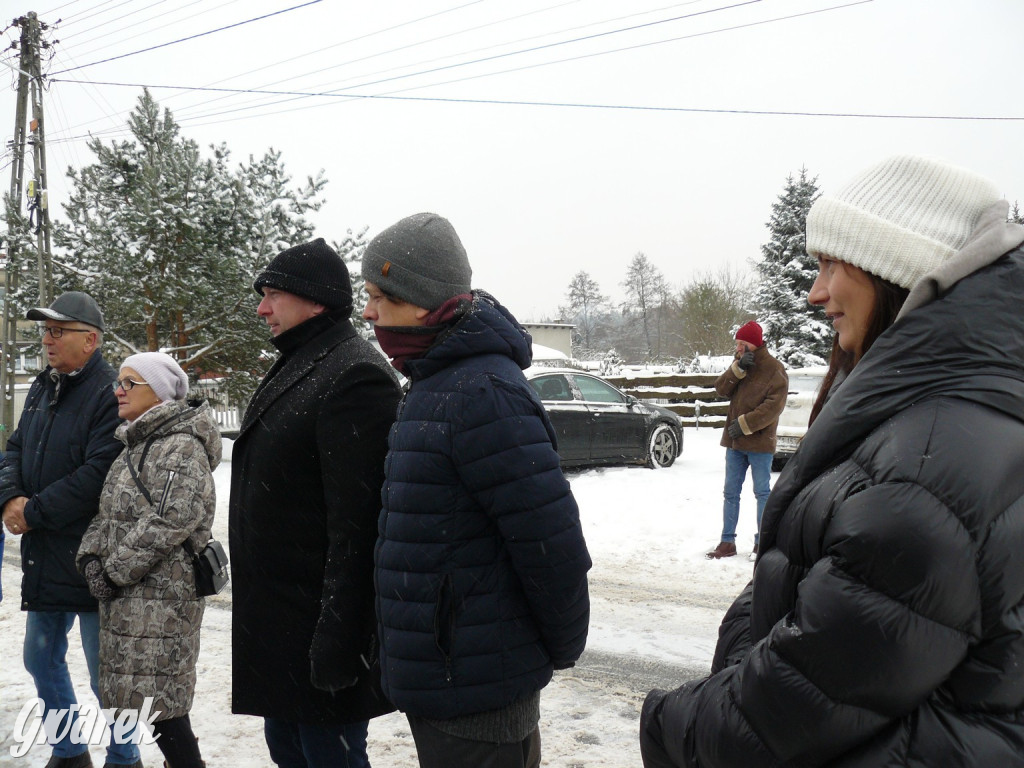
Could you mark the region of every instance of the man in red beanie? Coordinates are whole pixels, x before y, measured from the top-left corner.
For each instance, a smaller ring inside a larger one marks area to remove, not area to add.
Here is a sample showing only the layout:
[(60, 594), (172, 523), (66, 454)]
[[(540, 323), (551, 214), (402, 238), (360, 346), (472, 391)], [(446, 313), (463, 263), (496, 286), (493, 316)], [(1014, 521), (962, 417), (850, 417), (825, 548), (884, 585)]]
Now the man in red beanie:
[(751, 471), (757, 505), (758, 532), (755, 536), (753, 554), (757, 553), (762, 514), (770, 492), (770, 470), (776, 443), (776, 426), (787, 399), (788, 377), (782, 364), (769, 354), (763, 343), (763, 330), (757, 322), (749, 321), (736, 332), (735, 360), (716, 382), (715, 388), (719, 395), (730, 398), (727, 420), (721, 443), (726, 449), (726, 473), (724, 489), (723, 528), (720, 544), (705, 556), (710, 560), (736, 555), (736, 528), (739, 516), (740, 494), (748, 466)]

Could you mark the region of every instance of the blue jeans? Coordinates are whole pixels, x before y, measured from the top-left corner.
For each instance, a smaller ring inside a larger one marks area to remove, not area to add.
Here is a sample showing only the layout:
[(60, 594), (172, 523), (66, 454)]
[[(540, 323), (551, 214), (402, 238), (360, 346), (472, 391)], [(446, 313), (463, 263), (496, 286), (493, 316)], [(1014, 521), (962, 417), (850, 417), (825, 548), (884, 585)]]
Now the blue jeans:
[(760, 527), (764, 508), (770, 493), (770, 476), (773, 453), (739, 451), (728, 447), (726, 454), (726, 470), (724, 490), (723, 525), (721, 542), (735, 542), (737, 525), (739, 517), (740, 497), (748, 466), (751, 471), (755, 495), (757, 502), (757, 532), (755, 536), (755, 547), (758, 543)]
[[(44, 702), (45, 712), (56, 709), (70, 709), (77, 701), (66, 662), (68, 636), (77, 615), (79, 622), (80, 636), (89, 671), (91, 687), (99, 702), (98, 680), (99, 658), (99, 618), (97, 612), (28, 611), (23, 656), (25, 668), (33, 677), (38, 695)], [(71, 744), (71, 735), (77, 731), (73, 723), (78, 720), (78, 712), (71, 712), (72, 724), (60, 741), (51, 744), (55, 757), (74, 757), (88, 750), (88, 744)], [(136, 744), (115, 744), (111, 732), (111, 742), (108, 747), (106, 762), (119, 765), (130, 765), (141, 758)], [(63, 731), (65, 722), (61, 719), (58, 732)]]
[(321, 726), (291, 722), (276, 718), (265, 718), (264, 723), (265, 738), (273, 761), (281, 768), (369, 768), (369, 761), (366, 754), (366, 743), (368, 728), (368, 721), (335, 726)]

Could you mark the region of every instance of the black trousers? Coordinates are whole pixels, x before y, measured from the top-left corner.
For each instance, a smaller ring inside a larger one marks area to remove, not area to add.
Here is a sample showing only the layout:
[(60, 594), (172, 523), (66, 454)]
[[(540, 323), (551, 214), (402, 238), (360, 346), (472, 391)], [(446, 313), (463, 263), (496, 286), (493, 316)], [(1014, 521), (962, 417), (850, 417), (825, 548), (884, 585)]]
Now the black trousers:
[(540, 768), (541, 745), (539, 727), (534, 729), (522, 742), (507, 744), (478, 741), (461, 738), (444, 733), (421, 718), (406, 714), (415, 741), (420, 768)]
[(188, 714), (184, 716), (155, 722), (153, 726), (154, 734), (159, 737), (156, 742), (162, 753), (169, 768), (204, 768), (204, 764), (201, 759), (197, 740), (192, 729)]

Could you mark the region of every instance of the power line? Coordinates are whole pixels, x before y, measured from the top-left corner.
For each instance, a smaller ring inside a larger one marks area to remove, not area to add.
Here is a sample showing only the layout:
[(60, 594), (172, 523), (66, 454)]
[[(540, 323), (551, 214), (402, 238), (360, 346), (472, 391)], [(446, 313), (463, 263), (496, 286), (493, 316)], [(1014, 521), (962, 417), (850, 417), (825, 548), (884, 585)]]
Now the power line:
[(54, 8), (48, 10), (44, 12), (40, 12), (39, 15), (40, 17), (45, 16), (49, 16), (55, 13), (63, 8), (74, 5), (82, 0), (69, 0), (69, 2), (64, 3)]
[[(121, 30), (109, 30), (110, 21), (105, 21), (92, 27), (72, 32), (71, 34), (64, 35), (62, 42), (98, 29), (106, 29), (105, 35), (114, 34)], [(117, 18), (118, 23), (119, 22), (131, 16), (144, 12), (155, 6), (167, 2), (167, 0), (156, 0), (149, 5), (124, 13)], [(133, 0), (127, 0), (114, 8), (117, 8), (130, 3)]]
[(70, 69), (61, 70), (53, 74), (55, 75), (112, 61), (195, 39), (268, 18), (319, 3), (322, 0), (310, 0), (305, 3), (250, 19), (169, 42), (156, 45), (143, 49), (93, 62)]
[[(422, 66), (469, 54), (477, 54), (481, 52), (551, 36), (568, 32), (573, 32), (591, 27), (617, 22), (627, 19), (650, 14), (686, 5), (691, 5), (703, 0), (688, 0), (659, 8), (646, 10), (609, 19), (605, 19), (565, 29), (519, 38), (515, 40), (445, 55), (408, 64), (398, 65), (368, 73), (365, 77), (373, 77), (398, 70)], [(580, 1), (572, 0), (570, 2), (504, 18), (485, 24), (467, 28), (426, 40), (421, 40), (401, 47), (364, 56), (358, 59), (353, 59), (300, 75), (262, 84), (256, 88), (266, 88), (289, 80), (293, 80), (340, 67), (346, 67), (352, 64), (408, 49), (440, 40), (526, 17), (537, 13), (551, 11)], [(177, 112), (177, 114), (225, 99), (232, 96), (222, 96), (185, 106), (182, 111)], [(276, 102), (257, 101), (252, 100), (252, 108), (258, 108), (262, 106), (270, 106)], [(359, 79), (359, 76), (353, 76), (339, 81), (333, 82), (339, 84), (349, 81)], [(413, 77), (424, 72), (407, 73), (405, 77)], [(213, 85), (233, 79), (232, 77), (207, 85)], [(325, 83), (322, 85), (314, 85), (309, 87), (320, 88), (329, 84)]]
[[(763, 0), (746, 0), (733, 5), (720, 7), (639, 24), (578, 37), (566, 40), (559, 41), (494, 55), (432, 68), (362, 83), (344, 88), (338, 87), (335, 91), (348, 90), (352, 88), (365, 87), (419, 76), (441, 71), (469, 66), (495, 60), (548, 49), (560, 46), (572, 44), (604, 37), (625, 32), (629, 32), (664, 24), (696, 17), (725, 10), (729, 10), (739, 7), (758, 3)], [(237, 111), (242, 109), (272, 106), (283, 102), (265, 102), (249, 107), (243, 106), (213, 114), (222, 114)], [(623, 18), (630, 18), (638, 14), (631, 14), (614, 20), (617, 21)], [(531, 66), (536, 67), (547, 65), (546, 61)], [(486, 73), (472, 77), (485, 77), (491, 75)], [(691, 3), (680, 3), (675, 6), (686, 5)], [(344, 62), (343, 66), (354, 62), (354, 61)], [(861, 2), (870, 2), (873, 0), (861, 0)], [(436, 84), (430, 84), (422, 87), (430, 87)], [(600, 52), (592, 55), (600, 55), (604, 52)], [(256, 89), (251, 93), (260, 93)], [(207, 100), (206, 104), (216, 100)], [(412, 88), (403, 90), (416, 90)], [(573, 29), (580, 29), (580, 26)], [(568, 61), (573, 59), (564, 59)], [(530, 67), (522, 67), (525, 69)], [(286, 99), (289, 101), (294, 99)]]
[[(312, 51), (221, 79), (207, 85), (214, 85), (229, 81), (270, 68), (275, 67), (312, 55), (318, 54), (328, 50), (389, 32), (427, 20), (461, 10), (470, 6), (478, 4), (485, 0), (473, 0), (458, 6), (376, 30)], [(185, 106), (184, 109), (194, 109), (206, 104), (228, 97), (220, 97)], [(296, 78), (284, 78), (284, 79), (266, 83), (258, 87), (265, 87)], [(296, 77), (304, 77), (324, 70), (316, 70), (311, 73), (304, 73)], [(573, 3), (580, 0), (572, 0)]]
[[(83, 15), (88, 14), (93, 11), (97, 12), (85, 17), (89, 18), (105, 11), (97, 11), (97, 9), (110, 4), (113, 0), (103, 0), (103, 2), (85, 9), (69, 15), (66, 19), (61, 20), (65, 22), (72, 23), (70, 20)], [(78, 0), (74, 0), (59, 6), (44, 13), (40, 13), (39, 17), (51, 15), (62, 8), (77, 4)]]
[[(430, 87), (454, 84), (480, 78), (512, 73), (532, 69), (634, 50), (726, 32), (758, 26), (847, 8), (872, 2), (875, 0), (856, 0), (844, 4), (778, 17), (700, 32), (618, 48), (607, 49), (580, 55), (530, 64), (512, 68), (426, 84), (390, 92), (399, 93)], [(351, 87), (364, 87), (399, 78), (391, 78), (361, 84)], [(414, 73), (406, 76), (414, 76), (421, 73)]]
[[(186, 91), (205, 91), (235, 93), (259, 93), (265, 95), (303, 97), (318, 97), (349, 100), (387, 100), (515, 106), (525, 106), (636, 111), (755, 115), (768, 116), (924, 120), (979, 121), (1024, 121), (1024, 116), (938, 115), (891, 113), (796, 111), (786, 110), (764, 110), (657, 106), (518, 100), (484, 99), (390, 95), (386, 94), (378, 95), (326, 92), (274, 91), (133, 83), (59, 79), (54, 82), (139, 88), (167, 88)], [(70, 141), (85, 136), (66, 138)]]
[[(468, 61), (441, 66), (413, 73), (386, 78), (352, 87), (366, 87), (409, 77), (424, 75), (456, 68), (478, 64), (528, 53), (532, 53), (552, 48), (596, 39), (626, 32), (630, 32), (655, 26), (754, 4), (762, 2), (762, 0), (745, 0), (734, 4), (664, 19), (658, 20), (561, 41), (554, 42)], [(870, 2), (873, 0), (862, 0), (862, 2)]]
[[(181, 18), (159, 23), (161, 31), (186, 22), (193, 22), (200, 16), (217, 11), (241, 1), (239, 0), (228, 0), (218, 5), (210, 5), (208, 0), (191, 0), (193, 1), (115, 29), (109, 30), (98, 36), (84, 40), (78, 41), (70, 45), (63, 44), (64, 50), (74, 50), (96, 42), (102, 42), (101, 46), (91, 48), (79, 55), (87, 56), (99, 50), (109, 50), (115, 48), (121, 44), (152, 33), (157, 20), (170, 15), (178, 13), (201, 3), (205, 3), (205, 7), (200, 12), (193, 12)], [(145, 30), (114, 40), (110, 39), (115, 35), (138, 26), (145, 26)], [(120, 21), (127, 16), (117, 19)]]
[[(614, 49), (609, 49), (562, 59), (537, 63), (520, 67), (493, 72), (483, 73), (441, 82), (436, 82), (390, 91), (389, 95), (487, 77), (604, 55), (643, 48), (668, 42), (675, 42), (686, 39), (787, 20), (798, 17), (837, 10), (856, 5), (865, 4), (874, 0), (858, 0), (854, 2), (787, 16), (769, 19), (672, 38), (660, 40)], [(390, 78), (384, 78), (344, 88), (338, 88), (325, 93), (315, 92), (315, 95), (336, 94), (340, 91), (350, 92), (355, 88), (362, 88), (386, 82), (413, 77), (431, 72), (465, 66), (502, 57), (495, 56), (407, 74)], [(248, 106), (243, 105), (227, 110), (193, 116), (192, 120), (214, 117), (241, 111), (269, 107), (303, 98), (300, 94), (269, 102), (264, 100), (257, 104)], [(501, 56), (509, 56), (592, 38), (599, 35), (592, 35), (505, 54)], [(688, 17), (682, 16), (651, 22), (624, 29), (626, 30), (656, 25)], [(256, 94), (279, 95), (279, 92), (263, 91), (248, 88), (248, 92)], [(702, 14), (730, 8), (730, 6), (702, 12)], [(620, 29), (601, 34), (608, 34), (624, 30)], [(258, 115), (275, 114), (279, 112), (271, 112)], [(309, 92), (290, 92), (294, 94)]]

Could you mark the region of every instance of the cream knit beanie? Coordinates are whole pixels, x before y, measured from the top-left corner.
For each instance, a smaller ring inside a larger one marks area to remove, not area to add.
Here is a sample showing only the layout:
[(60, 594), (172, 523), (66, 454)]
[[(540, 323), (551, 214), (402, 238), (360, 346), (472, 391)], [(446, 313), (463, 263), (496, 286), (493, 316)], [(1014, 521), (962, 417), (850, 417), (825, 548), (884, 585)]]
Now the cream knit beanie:
[(920, 157), (898, 156), (888, 159), (862, 173), (835, 194), (821, 196), (811, 207), (806, 222), (807, 252), (812, 255), (825, 255), (854, 265), (883, 279), (908, 289), (958, 251), (966, 242), (982, 212), (1001, 197), (995, 185), (987, 179), (967, 170)]
[(156, 352), (145, 352), (129, 356), (121, 363), (121, 369), (130, 368), (136, 371), (142, 376), (162, 402), (170, 400), (185, 400), (189, 386), (188, 376), (175, 359), (166, 353)]

